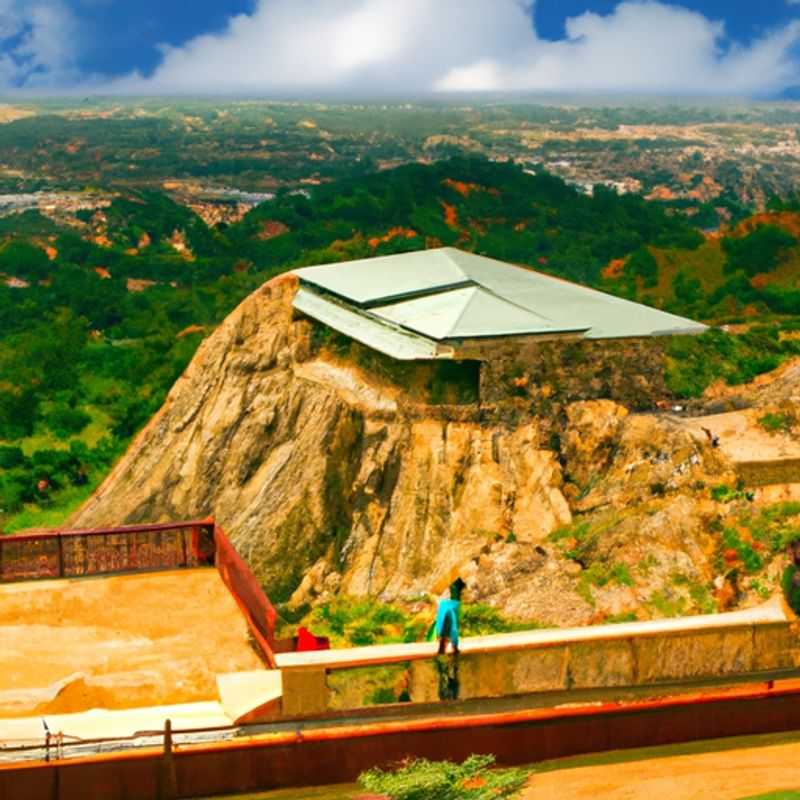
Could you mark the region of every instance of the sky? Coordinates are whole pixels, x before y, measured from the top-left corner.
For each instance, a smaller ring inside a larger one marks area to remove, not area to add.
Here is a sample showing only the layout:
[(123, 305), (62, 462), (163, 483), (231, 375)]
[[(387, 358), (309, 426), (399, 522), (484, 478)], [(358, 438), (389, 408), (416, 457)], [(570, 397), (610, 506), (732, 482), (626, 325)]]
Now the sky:
[(0, 0), (0, 92), (74, 93), (310, 95), (347, 92), (396, 95), (470, 92), (579, 92), (777, 96), (800, 85), (800, 0), (434, 0), (72, 0)]

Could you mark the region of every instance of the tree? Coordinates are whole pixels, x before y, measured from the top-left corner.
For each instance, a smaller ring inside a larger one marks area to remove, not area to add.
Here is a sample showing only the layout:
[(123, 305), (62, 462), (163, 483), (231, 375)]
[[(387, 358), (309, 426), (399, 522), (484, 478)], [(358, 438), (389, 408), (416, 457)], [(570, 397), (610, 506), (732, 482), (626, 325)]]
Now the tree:
[(645, 287), (650, 288), (657, 286), (658, 282), (658, 265), (656, 260), (650, 251), (647, 248), (643, 247), (634, 252), (629, 258), (626, 264), (626, 268), (631, 274), (642, 278)]

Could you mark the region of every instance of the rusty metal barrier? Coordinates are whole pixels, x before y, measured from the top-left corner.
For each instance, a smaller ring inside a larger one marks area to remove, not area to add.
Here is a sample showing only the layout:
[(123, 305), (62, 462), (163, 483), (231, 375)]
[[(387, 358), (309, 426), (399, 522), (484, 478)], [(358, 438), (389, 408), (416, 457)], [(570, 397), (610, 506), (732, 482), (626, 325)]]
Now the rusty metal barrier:
[[(0, 765), (0, 799), (45, 798), (52, 800), (130, 800), (169, 797), (173, 787), (179, 799), (349, 782), (371, 766), (392, 764), (408, 757), (461, 760), (474, 753), (493, 753), (502, 765), (532, 764), (543, 760), (611, 750), (659, 746), (718, 738), (800, 730), (800, 687), (793, 681), (782, 687), (778, 682), (753, 686), (736, 693), (711, 694), (637, 702), (466, 715), (441, 714), (424, 718), (387, 721), (364, 721), (276, 733), (262, 739), (245, 739), (206, 744), (168, 746), (163, 730), (164, 744), (139, 751), (80, 757), (73, 760)], [(169, 767), (169, 786), (165, 785), (165, 767)]]
[(50, 579), (206, 566), (214, 563), (215, 539), (213, 521), (206, 520), (167, 524), (132, 526), (105, 529), (44, 531), (19, 535), (0, 536), (0, 583), (41, 579)]
[(249, 625), (252, 634), (270, 667), (275, 669), (275, 625), (278, 614), (246, 563), (237, 552), (220, 526), (214, 526), (215, 562), (218, 572), (238, 604)]

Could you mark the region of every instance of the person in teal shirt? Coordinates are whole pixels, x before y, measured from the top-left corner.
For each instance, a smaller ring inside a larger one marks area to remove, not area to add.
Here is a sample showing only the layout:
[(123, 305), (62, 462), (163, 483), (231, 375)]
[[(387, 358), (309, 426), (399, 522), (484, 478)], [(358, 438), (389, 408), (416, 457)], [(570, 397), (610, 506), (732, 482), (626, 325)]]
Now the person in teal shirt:
[(784, 569), (781, 583), (785, 598), (789, 606), (796, 615), (800, 616), (800, 538), (792, 542), (789, 546), (789, 554), (792, 562)]
[(439, 641), (439, 655), (444, 655), (448, 640), (452, 643), (454, 655), (459, 653), (459, 619), (461, 600), (461, 594), (466, 584), (460, 577), (450, 585), (450, 599), (444, 599), (440, 600), (437, 611), (437, 616), (435, 624), (435, 633)]

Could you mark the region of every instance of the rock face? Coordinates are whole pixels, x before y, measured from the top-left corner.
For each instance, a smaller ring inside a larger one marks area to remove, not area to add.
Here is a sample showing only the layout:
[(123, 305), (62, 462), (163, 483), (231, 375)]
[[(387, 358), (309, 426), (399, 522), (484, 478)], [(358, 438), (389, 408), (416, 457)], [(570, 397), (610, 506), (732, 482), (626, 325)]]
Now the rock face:
[(572, 520), (563, 494), (561, 469), (554, 452), (542, 448), (539, 421), (533, 418), (512, 426), (482, 423), (477, 407), (427, 409), (409, 402), (400, 389), (373, 381), (354, 367), (312, 354), (309, 324), (293, 320), (291, 302), (296, 286), (291, 276), (272, 281), (245, 301), (205, 343), (160, 410), (102, 486), (72, 520), (75, 525), (89, 526), (212, 516), (226, 529), (276, 601), (289, 598), (307, 575), (302, 596), (333, 588), (357, 595), (370, 594), (388, 598), (428, 591), (493, 541), (511, 534), (521, 543), (541, 543), (550, 532)]
[(507, 615), (550, 625), (576, 625), (599, 620), (695, 613), (742, 602), (755, 603), (777, 584), (778, 559), (769, 580), (731, 580), (730, 545), (723, 542), (723, 530), (740, 525), (751, 511), (714, 498), (713, 487), (737, 485), (732, 463), (684, 421), (661, 414), (639, 414), (606, 399), (560, 404), (545, 415), (534, 391), (487, 404), (429, 405), (430, 395), (419, 390), (431, 377), (410, 365), (391, 374), (392, 364), (362, 369), (360, 359), (342, 355), (307, 321), (296, 319), (291, 308), (297, 280), (284, 275), (256, 291), (206, 340), (160, 410), (100, 488), (70, 522), (85, 527), (215, 516), (275, 600), (297, 607), (324, 601), (339, 593), (393, 601), (440, 593), (458, 573), (467, 581), (467, 600), (491, 603)]

